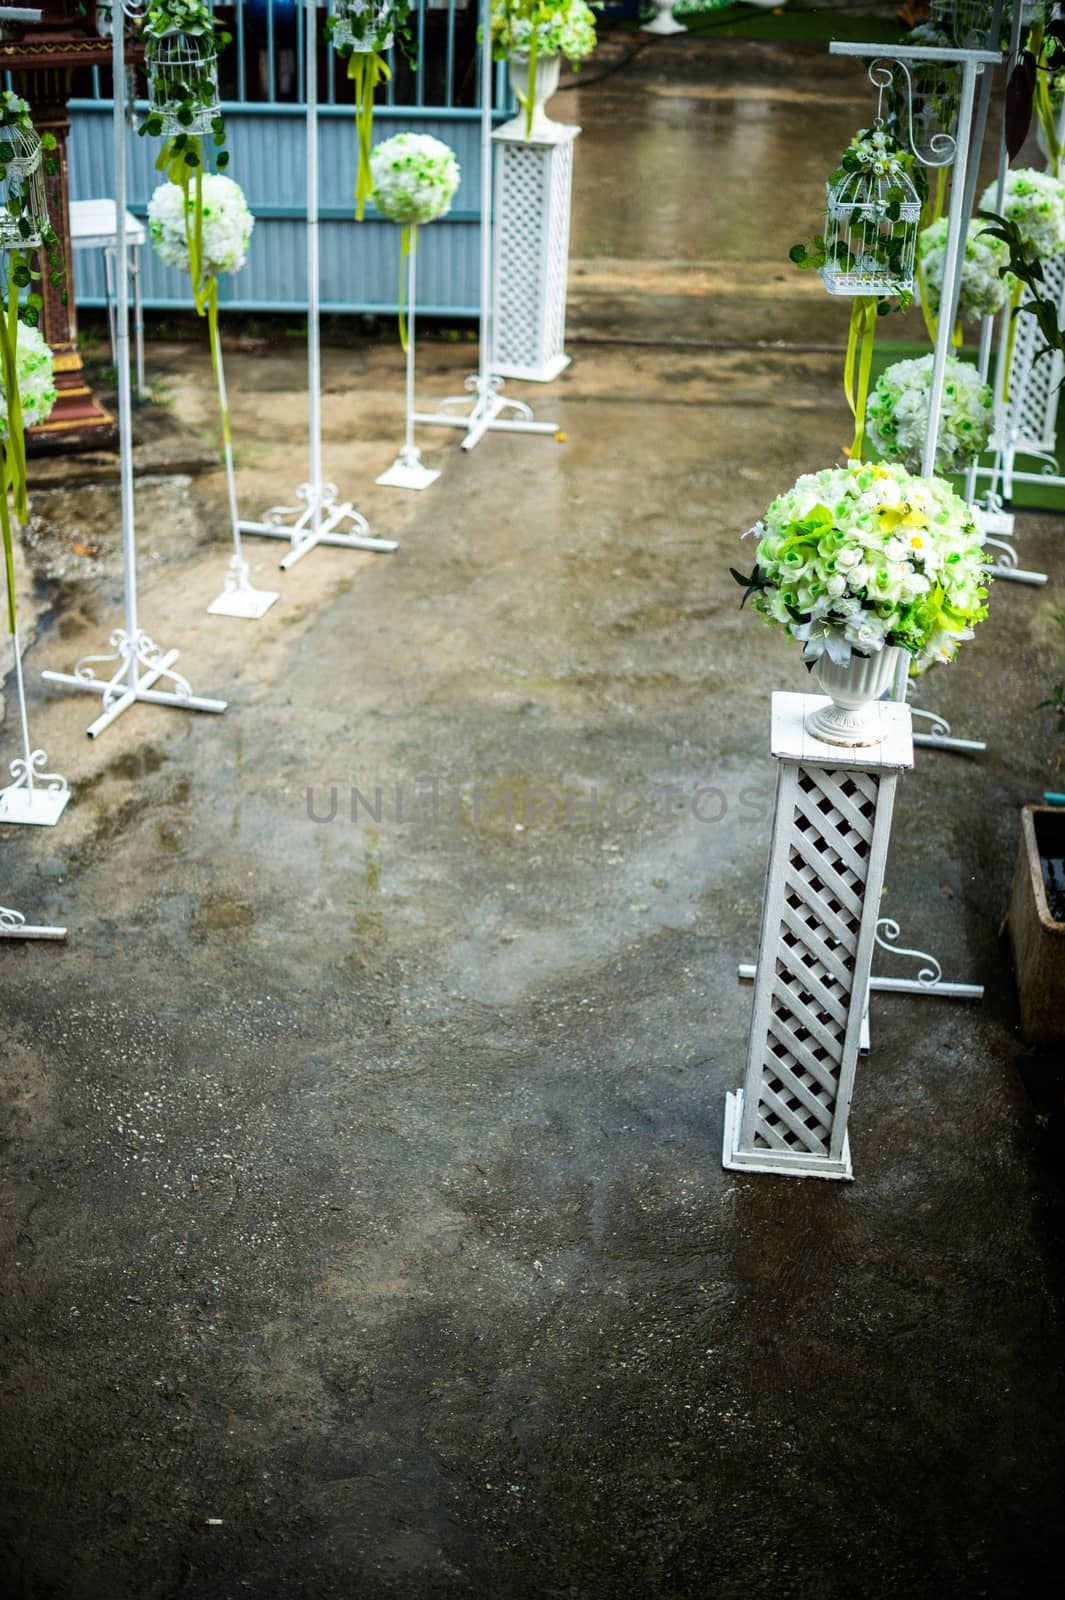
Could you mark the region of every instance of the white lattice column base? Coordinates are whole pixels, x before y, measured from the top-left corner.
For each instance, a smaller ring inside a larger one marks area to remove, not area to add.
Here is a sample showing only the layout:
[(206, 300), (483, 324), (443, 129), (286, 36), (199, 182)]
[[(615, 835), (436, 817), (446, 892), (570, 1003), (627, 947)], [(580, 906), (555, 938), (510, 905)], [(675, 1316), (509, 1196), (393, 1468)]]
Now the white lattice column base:
[(873, 746), (845, 747), (823, 744), (806, 731), (805, 718), (824, 698), (777, 692), (772, 699), (772, 752), (779, 762), (775, 815), (760, 936), (752, 1020), (743, 1090), (727, 1095), (722, 1163), (728, 1168), (842, 1179), (852, 1177), (847, 1121), (864, 1016), (897, 776), (914, 762), (909, 709), (899, 703), (879, 702), (881, 740)]
[(581, 128), (545, 122), (546, 128), (525, 140), (525, 118), (524, 113), (495, 132), (496, 158), (491, 371), (497, 375), (534, 381), (550, 382), (570, 363), (564, 347), (574, 143)]

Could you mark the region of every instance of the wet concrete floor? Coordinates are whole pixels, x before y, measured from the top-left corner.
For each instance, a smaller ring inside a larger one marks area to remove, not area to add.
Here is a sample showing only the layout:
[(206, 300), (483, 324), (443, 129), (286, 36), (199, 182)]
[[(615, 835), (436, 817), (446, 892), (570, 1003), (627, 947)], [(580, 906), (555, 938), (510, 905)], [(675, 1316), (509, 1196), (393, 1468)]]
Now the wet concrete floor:
[[(724, 1093), (739, 1082), (750, 1002), (735, 965), (755, 952), (774, 771), (766, 746), (769, 692), (804, 683), (792, 650), (736, 607), (737, 536), (798, 472), (835, 460), (847, 430), (837, 356), (801, 346), (843, 340), (837, 310), (799, 281), (778, 324), (771, 293), (724, 295), (720, 275), (749, 238), (766, 287), (797, 224), (778, 200), (784, 181), (815, 194), (825, 169), (801, 148), (821, 92), (855, 93), (817, 51), (757, 52), (759, 76), (807, 99), (719, 97), (715, 48), (681, 39), (641, 58), (732, 133), (722, 145), (638, 73), (578, 90), (579, 146), (573, 367), (551, 388), (514, 385), (566, 438), (493, 437), (465, 456), (449, 436), (422, 441), (444, 476), (421, 498), (374, 487), (399, 438), (402, 363), (392, 345), (326, 352), (326, 469), (401, 550), (381, 559), (322, 549), (279, 576), (275, 544), (253, 541), (254, 579), (283, 597), (259, 625), (206, 617), (225, 568), (224, 484), (162, 454), (139, 486), (143, 624), (228, 711), (216, 719), (142, 706), (90, 744), (91, 698), (45, 690), (39, 669), (69, 666), (121, 622), (114, 486), (38, 487), (22, 578), (40, 613), (28, 660), (35, 734), (77, 791), (59, 828), (3, 838), (2, 900), (70, 927), (69, 945), (0, 948), (3, 1012), (3, 1592), (33, 1600), (661, 1597), (666, 1600), (1032, 1595), (1059, 1543), (1061, 1196), (1020, 1078), (1015, 994), (999, 929), (1018, 839), (1018, 808), (1051, 783), (1052, 728), (1032, 711), (1063, 664), (1059, 593), (999, 584), (983, 635), (921, 697), (989, 748), (974, 760), (924, 750), (901, 788), (884, 909), (954, 977), (988, 985), (983, 1005), (878, 997), (852, 1111), (853, 1185), (726, 1174), (719, 1165)], [(303, 355), (289, 344), (229, 358), (242, 502), (251, 510), (285, 498), (303, 473)], [(205, 355), (156, 341), (149, 368), (191, 437), (213, 426)], [(427, 401), (461, 387), (469, 346), (425, 346), (419, 384)], [(1063, 574), (1060, 518), (1021, 518), (1023, 564)], [(640, 320), (640, 275), (659, 252), (706, 275), (676, 275)], [(662, 302), (676, 297), (712, 344), (716, 317), (737, 349), (667, 347), (689, 324)], [(767, 156), (742, 179), (743, 128), (758, 130)], [(829, 104), (828, 165), (853, 116)], [(592, 308), (613, 273), (621, 320)]]

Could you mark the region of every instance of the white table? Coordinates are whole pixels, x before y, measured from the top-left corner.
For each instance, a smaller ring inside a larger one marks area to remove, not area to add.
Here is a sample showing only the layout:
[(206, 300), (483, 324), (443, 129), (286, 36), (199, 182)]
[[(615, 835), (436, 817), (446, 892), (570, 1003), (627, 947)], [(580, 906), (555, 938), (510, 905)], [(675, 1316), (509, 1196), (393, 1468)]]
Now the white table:
[[(116, 335), (115, 259), (117, 246), (117, 214), (115, 200), (106, 198), (70, 202), (69, 211), (72, 249), (100, 248), (104, 253), (105, 279), (112, 361), (115, 357)], [(137, 395), (141, 398), (145, 389), (143, 318), (140, 271), (140, 251), (147, 241), (147, 232), (143, 223), (126, 212), (127, 269), (132, 282), (133, 298)]]

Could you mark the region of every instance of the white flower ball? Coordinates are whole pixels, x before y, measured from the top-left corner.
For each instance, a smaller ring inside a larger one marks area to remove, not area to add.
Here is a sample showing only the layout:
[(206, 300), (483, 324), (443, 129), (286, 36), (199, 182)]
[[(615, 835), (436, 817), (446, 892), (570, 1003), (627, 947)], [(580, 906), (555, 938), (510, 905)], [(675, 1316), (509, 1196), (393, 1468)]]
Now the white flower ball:
[[(234, 180), (219, 174), (204, 174), (202, 187), (203, 269), (206, 276), (237, 272), (244, 265), (254, 222), (243, 192)], [(149, 229), (156, 252), (166, 264), (188, 272), (190, 267), (183, 192), (179, 185), (165, 182), (154, 191), (148, 206)], [(188, 212), (190, 229), (194, 224), (195, 187), (190, 185)]]
[(1001, 210), (996, 206), (997, 185), (992, 183), (984, 193), (978, 209), (999, 214), (1016, 225), (1028, 259), (1047, 259), (1065, 250), (1065, 183), (1050, 174), (1033, 169), (1012, 169), (1007, 172)]
[(426, 223), (446, 214), (460, 182), (461, 170), (453, 151), (444, 143), (431, 136), (403, 132), (375, 145), (371, 153), (371, 168), (373, 179), (372, 203), (379, 212), (399, 223)]
[[(52, 352), (38, 328), (28, 326), (20, 322), (18, 326), (16, 358), (16, 371), (24, 427), (29, 428), (47, 420), (54, 407), (57, 397), (54, 381), (54, 362)], [(0, 384), (0, 439), (7, 439), (9, 431), (8, 409), (6, 396)]]

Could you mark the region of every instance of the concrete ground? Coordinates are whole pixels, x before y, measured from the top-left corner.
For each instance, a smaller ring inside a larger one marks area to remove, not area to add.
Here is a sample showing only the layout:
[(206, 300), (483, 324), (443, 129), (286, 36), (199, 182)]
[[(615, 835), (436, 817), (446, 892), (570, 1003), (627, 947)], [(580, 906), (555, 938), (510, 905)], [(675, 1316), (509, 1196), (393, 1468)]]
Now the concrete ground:
[[(1014, 988), (999, 928), (1018, 842), (1018, 808), (1052, 784), (1052, 727), (1031, 709), (1061, 673), (1060, 592), (998, 583), (982, 635), (920, 695), (989, 749), (973, 760), (926, 750), (902, 785), (883, 909), (953, 977), (987, 984), (984, 1004), (878, 997), (852, 1112), (853, 1185), (727, 1174), (719, 1165), (724, 1093), (740, 1081), (750, 1002), (735, 965), (755, 952), (774, 771), (767, 749), (769, 693), (806, 681), (793, 649), (737, 607), (738, 536), (798, 473), (836, 460), (849, 422), (840, 391), (841, 311), (783, 264), (844, 136), (866, 110), (860, 85), (817, 52), (679, 39), (558, 103), (582, 124), (574, 237), (574, 365), (549, 389), (515, 386), (566, 438), (492, 437), (466, 456), (449, 435), (422, 441), (443, 476), (424, 497), (374, 487), (399, 438), (402, 365), (391, 342), (326, 352), (326, 469), (400, 551), (380, 559), (324, 549), (279, 576), (276, 544), (253, 541), (254, 578), (283, 596), (258, 625), (207, 617), (226, 562), (223, 481), (201, 467), (213, 406), (203, 348), (155, 342), (149, 369), (170, 410), (146, 419), (139, 496), (143, 624), (228, 711), (218, 718), (140, 707), (90, 744), (91, 698), (44, 688), (40, 668), (67, 668), (121, 623), (116, 492), (107, 462), (38, 471), (23, 574), (37, 617), (27, 661), (35, 737), (76, 788), (58, 828), (5, 835), (0, 900), (70, 928), (69, 944), (2, 947), (4, 1260), (0, 1560), (7, 1594), (30, 1600), (460, 1600), (1031, 1596), (1059, 1547), (1061, 1192), (1022, 1083)], [(245, 509), (284, 500), (304, 472), (302, 347), (283, 341), (228, 358)], [(420, 357), (424, 402), (461, 387), (470, 347), (435, 342)], [(1022, 563), (1063, 575), (1060, 518), (1021, 518)]]

